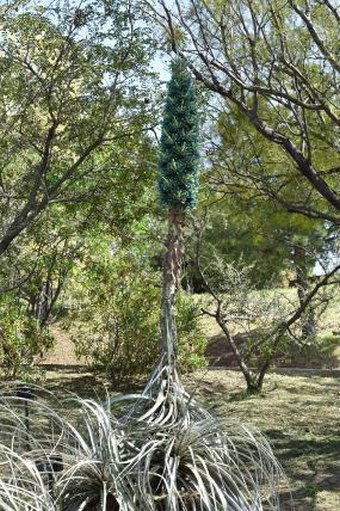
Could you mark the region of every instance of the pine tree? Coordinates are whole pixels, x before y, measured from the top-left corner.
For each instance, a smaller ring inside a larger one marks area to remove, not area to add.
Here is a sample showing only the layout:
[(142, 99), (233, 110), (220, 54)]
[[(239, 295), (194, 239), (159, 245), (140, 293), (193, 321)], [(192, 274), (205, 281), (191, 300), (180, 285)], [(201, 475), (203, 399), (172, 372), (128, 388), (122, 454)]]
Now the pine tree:
[(168, 91), (164, 114), (160, 147), (158, 183), (159, 187), (161, 204), (168, 209), (168, 231), (164, 261), (164, 268), (161, 326), (162, 335), (161, 350), (162, 362), (172, 369), (176, 369), (177, 353), (177, 334), (175, 316), (175, 302), (176, 292), (180, 284), (181, 276), (181, 268), (184, 251), (184, 242), (185, 212), (196, 204), (198, 188), (198, 117), (194, 82), (182, 59), (176, 58), (172, 64), (172, 75), (168, 85)]

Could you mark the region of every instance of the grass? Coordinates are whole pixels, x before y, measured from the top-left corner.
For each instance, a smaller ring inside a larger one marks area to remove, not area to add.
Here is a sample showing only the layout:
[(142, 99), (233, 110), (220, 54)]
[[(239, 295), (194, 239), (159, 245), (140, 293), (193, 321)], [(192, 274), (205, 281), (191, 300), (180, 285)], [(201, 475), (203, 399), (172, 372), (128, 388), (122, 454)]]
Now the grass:
[(244, 385), (240, 372), (217, 369), (195, 375), (195, 382), (189, 378), (186, 385), (196, 390), (200, 398), (213, 409), (216, 414), (224, 420), (233, 420), (251, 423), (271, 441), (275, 452), (289, 479), (293, 498), (297, 511), (337, 511), (340, 507), (340, 438), (339, 434), (340, 412), (340, 398), (339, 381), (337, 377), (326, 377), (311, 373), (307, 376), (295, 376), (271, 373), (268, 377), (262, 395), (245, 398)]
[[(340, 507), (340, 396), (340, 350), (339, 289), (333, 288), (334, 297), (319, 321), (319, 335), (315, 343), (300, 350), (294, 349), (277, 361), (278, 365), (292, 369), (281, 368), (266, 377), (263, 393), (259, 396), (244, 398), (244, 380), (239, 372), (217, 369), (201, 373), (200, 384), (195, 383), (191, 388), (198, 388), (200, 396), (223, 418), (232, 417), (237, 420), (250, 422), (269, 438), (289, 478), (296, 509), (300, 511), (338, 511)], [(204, 317), (204, 328), (218, 349), (213, 350), (212, 362), (218, 364), (231, 359), (226, 344), (213, 318)], [(281, 290), (291, 300), (296, 300), (296, 292), (292, 289)], [(222, 361), (215, 356), (222, 347), (223, 353)]]

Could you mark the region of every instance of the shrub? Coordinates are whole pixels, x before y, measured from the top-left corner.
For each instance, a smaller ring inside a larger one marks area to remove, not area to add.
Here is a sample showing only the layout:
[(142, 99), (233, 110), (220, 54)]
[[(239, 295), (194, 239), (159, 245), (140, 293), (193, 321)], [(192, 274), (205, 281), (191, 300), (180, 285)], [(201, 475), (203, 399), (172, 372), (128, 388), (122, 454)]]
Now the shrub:
[(186, 292), (182, 291), (178, 294), (176, 308), (176, 320), (179, 337), (179, 361), (182, 372), (189, 372), (205, 366), (207, 362), (204, 356), (208, 341), (206, 336), (200, 326), (198, 321), (200, 306), (193, 301), (192, 296)]
[[(78, 357), (83, 357), (90, 367), (106, 372), (113, 381), (118, 382), (139, 377), (148, 373), (159, 359), (160, 332), (159, 323), (161, 292), (160, 274), (143, 265), (137, 255), (122, 251), (109, 261), (103, 258), (91, 264), (91, 273), (83, 287), (83, 300), (80, 310), (75, 311), (70, 320), (78, 320), (77, 332), (73, 337)], [(205, 364), (204, 353), (206, 341), (198, 325), (198, 312), (190, 297), (184, 293), (179, 296), (177, 315), (179, 338), (180, 365), (183, 371), (190, 371)]]
[(12, 299), (11, 295), (7, 295), (0, 300), (0, 359), (2, 374), (6, 379), (11, 378), (15, 379), (24, 375), (31, 369), (37, 356), (42, 357), (47, 351), (53, 347), (54, 339), (50, 333), (45, 329), (41, 328), (37, 320), (29, 316), (24, 306), (17, 300)]

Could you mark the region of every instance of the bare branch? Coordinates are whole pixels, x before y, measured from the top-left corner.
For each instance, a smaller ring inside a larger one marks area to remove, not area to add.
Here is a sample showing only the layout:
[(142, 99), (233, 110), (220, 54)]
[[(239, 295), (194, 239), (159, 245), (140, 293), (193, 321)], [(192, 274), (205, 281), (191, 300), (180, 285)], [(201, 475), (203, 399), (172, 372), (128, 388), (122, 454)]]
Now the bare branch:
[(328, 49), (317, 32), (313, 23), (309, 15), (302, 10), (298, 6), (294, 1), (290, 0), (289, 3), (297, 14), (298, 14), (303, 21), (312, 37), (319, 49), (329, 62), (336, 71), (340, 72), (340, 66), (337, 60)]

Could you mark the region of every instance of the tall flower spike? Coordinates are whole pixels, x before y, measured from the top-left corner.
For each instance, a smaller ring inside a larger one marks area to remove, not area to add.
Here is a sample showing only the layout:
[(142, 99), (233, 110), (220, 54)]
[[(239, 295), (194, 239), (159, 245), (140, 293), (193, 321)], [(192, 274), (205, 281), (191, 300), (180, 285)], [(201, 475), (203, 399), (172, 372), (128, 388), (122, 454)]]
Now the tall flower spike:
[(168, 91), (163, 120), (160, 147), (158, 183), (162, 205), (178, 212), (182, 212), (196, 205), (198, 188), (198, 163), (199, 159), (198, 148), (198, 115), (196, 101), (195, 85), (183, 59), (176, 58), (172, 63), (172, 75), (168, 85)]
[(168, 233), (166, 243), (166, 251), (163, 264), (163, 278), (161, 328), (161, 357), (163, 365), (167, 365), (172, 376), (176, 376), (176, 368), (178, 356), (177, 349), (177, 331), (175, 317), (175, 305), (176, 293), (180, 285), (182, 263), (185, 245), (185, 212), (196, 204), (198, 189), (198, 116), (196, 102), (196, 96), (194, 83), (183, 59), (177, 58), (172, 62), (172, 74), (168, 86), (168, 91), (162, 127), (162, 133), (160, 145), (158, 182), (161, 204), (168, 208)]

